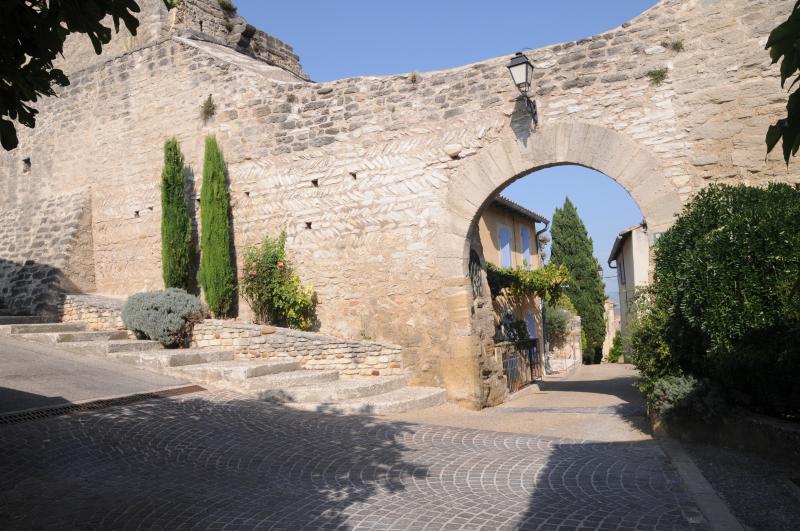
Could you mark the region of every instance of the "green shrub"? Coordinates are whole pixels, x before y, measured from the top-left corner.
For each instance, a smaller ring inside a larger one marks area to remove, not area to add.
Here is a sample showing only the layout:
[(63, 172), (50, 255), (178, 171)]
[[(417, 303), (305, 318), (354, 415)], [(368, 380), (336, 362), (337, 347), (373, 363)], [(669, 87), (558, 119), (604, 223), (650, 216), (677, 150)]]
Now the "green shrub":
[(650, 80), (652, 85), (659, 86), (665, 82), (668, 76), (668, 72), (669, 72), (667, 68), (661, 68), (647, 71), (646, 75)]
[(577, 313), (569, 298), (562, 294), (554, 304), (545, 301), (544, 308), (544, 318), (545, 340), (551, 348), (563, 348), (569, 335), (571, 321)]
[(164, 164), (161, 181), (161, 194), (162, 216), (161, 225), (162, 247), (162, 271), (165, 288), (175, 287), (189, 291), (191, 278), (191, 264), (193, 256), (191, 221), (188, 212), (184, 190), (184, 159), (176, 139), (172, 138), (166, 141), (164, 148)]
[(650, 408), (664, 418), (680, 416), (691, 419), (700, 418), (706, 421), (710, 421), (721, 416), (726, 411), (726, 402), (722, 393), (707, 380), (699, 380), (691, 376), (666, 376), (655, 381), (652, 393), (649, 398), (649, 404)]
[(636, 294), (634, 301), (628, 312), (628, 321), (629, 345), (625, 350), (630, 352), (631, 362), (636, 366), (640, 373), (640, 379), (637, 385), (644, 395), (649, 397), (652, 393), (655, 381), (667, 376), (674, 376), (681, 373), (680, 368), (670, 349), (667, 339), (668, 331), (667, 327), (668, 315), (664, 309), (656, 305), (654, 296), (652, 291), (648, 289), (640, 289)]
[(192, 326), (197, 322), (201, 321), (205, 315), (205, 309), (198, 297), (176, 288), (171, 288), (161, 291), (139, 293), (129, 297), (122, 309), (122, 319), (125, 326), (139, 337), (158, 341), (167, 347), (183, 346), (187, 345)]
[(617, 363), (622, 357), (624, 352), (623, 349), (622, 335), (618, 330), (614, 337), (610, 351), (609, 350), (608, 361), (611, 363)]
[(729, 395), (758, 409), (772, 414), (791, 415), (800, 412), (800, 238), (800, 187), (772, 183), (767, 188), (711, 186), (703, 190), (686, 206), (673, 227), (661, 236), (655, 250), (656, 263), (653, 286), (647, 303), (637, 317), (631, 340), (632, 358), (642, 374), (641, 388), (647, 393), (652, 392), (654, 382), (664, 376), (685, 374), (700, 378), (709, 378)]
[(223, 157), (214, 136), (207, 136), (205, 146), (205, 157), (200, 205), (201, 213), (201, 258), (198, 279), (203, 290), (206, 302), (215, 316), (227, 316), (233, 307), (235, 290), (235, 278), (232, 260), (232, 243), (230, 223), (230, 199), (226, 179)]
[(302, 285), (290, 262), (286, 259), (285, 246), (286, 234), (282, 233), (277, 239), (265, 238), (261, 245), (247, 249), (242, 260), (239, 278), (240, 293), (253, 310), (256, 321), (305, 330), (311, 328), (315, 322), (313, 292), (312, 288)]

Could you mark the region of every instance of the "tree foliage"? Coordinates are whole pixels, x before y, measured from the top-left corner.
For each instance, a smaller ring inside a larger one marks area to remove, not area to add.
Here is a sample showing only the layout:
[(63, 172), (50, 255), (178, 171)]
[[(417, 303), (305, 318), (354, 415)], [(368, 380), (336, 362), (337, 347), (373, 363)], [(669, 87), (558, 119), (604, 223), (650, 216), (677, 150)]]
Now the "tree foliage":
[(793, 414), (800, 412), (800, 255), (800, 186), (772, 184), (765, 188), (742, 186), (711, 186), (701, 191), (684, 210), (671, 229), (661, 236), (655, 250), (656, 263), (654, 281), (646, 304), (637, 304), (637, 316), (632, 337), (633, 362), (640, 368), (645, 392), (651, 392), (655, 381), (666, 376), (685, 375), (709, 379), (728, 390), (732, 396), (772, 413)]
[(110, 15), (115, 31), (119, 31), (121, 20), (131, 34), (135, 35), (139, 23), (134, 14), (140, 11), (138, 4), (133, 0), (3, 0), (0, 4), (0, 142), (5, 150), (15, 149), (19, 145), (14, 121), (31, 128), (35, 126), (37, 110), (29, 104), (37, 102), (40, 96), (51, 96), (55, 94), (54, 86), (69, 86), (69, 80), (62, 70), (53, 67), (54, 60), (62, 54), (65, 40), (71, 33), (82, 33), (88, 36), (97, 54), (102, 53), (102, 46), (111, 41), (112, 31), (102, 22)]
[(514, 298), (540, 297), (549, 300), (555, 301), (559, 296), (564, 285), (569, 279), (569, 273), (566, 267), (549, 264), (539, 269), (529, 270), (521, 267), (511, 268), (500, 268), (491, 263), (487, 263), (487, 280), (492, 294), (495, 298), (502, 293), (507, 296)]
[(226, 180), (223, 156), (214, 136), (207, 136), (205, 144), (205, 156), (200, 206), (201, 210), (201, 256), (199, 276), (199, 282), (203, 290), (207, 304), (215, 316), (227, 316), (233, 307), (235, 288), (235, 278), (232, 260), (232, 243), (230, 217), (230, 198)]
[(574, 305), (581, 319), (589, 353), (596, 359), (601, 352), (605, 334), (604, 310), (605, 292), (600, 266), (593, 253), (593, 243), (573, 203), (566, 197), (563, 207), (555, 210), (552, 225), (551, 263), (566, 266), (571, 276), (569, 283), (565, 288), (565, 292)]
[[(781, 86), (785, 87), (786, 81), (794, 77), (789, 86), (790, 92), (800, 81), (800, 0), (798, 0), (787, 20), (772, 31), (765, 47), (769, 50), (773, 64), (782, 61), (780, 69), (781, 79)], [(781, 119), (775, 124), (769, 127), (766, 139), (768, 154), (782, 140), (783, 157), (788, 165), (791, 156), (795, 156), (800, 148), (800, 85), (789, 97), (787, 107), (787, 116)]]
[(240, 293), (254, 311), (255, 321), (305, 330), (311, 328), (315, 323), (313, 291), (311, 287), (302, 285), (299, 276), (295, 273), (291, 263), (287, 258), (285, 248), (286, 234), (282, 233), (275, 239), (267, 237), (260, 245), (247, 249), (241, 262), (239, 279)]
[(544, 328), (545, 340), (550, 348), (562, 348), (566, 343), (569, 336), (570, 328), (570, 322), (578, 314), (568, 297), (562, 293), (555, 299), (549, 301), (545, 301), (543, 315), (544, 313)]
[(608, 361), (612, 363), (617, 363), (622, 357), (624, 353), (623, 348), (623, 343), (622, 336), (621, 332), (617, 331), (613, 339), (612, 345), (609, 351)]
[(179, 288), (190, 292), (191, 280), (191, 267), (193, 256), (191, 220), (188, 211), (184, 189), (184, 159), (176, 138), (171, 138), (164, 143), (164, 162), (161, 181), (161, 196), (162, 216), (161, 225), (162, 247), (162, 270), (165, 288)]

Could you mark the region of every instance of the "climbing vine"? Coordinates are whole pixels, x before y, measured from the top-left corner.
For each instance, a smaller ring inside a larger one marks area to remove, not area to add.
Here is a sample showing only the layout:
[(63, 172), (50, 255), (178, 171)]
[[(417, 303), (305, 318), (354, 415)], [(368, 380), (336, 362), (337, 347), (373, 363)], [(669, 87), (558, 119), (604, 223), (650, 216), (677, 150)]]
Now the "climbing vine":
[(510, 268), (500, 268), (488, 262), (487, 267), (487, 278), (493, 298), (502, 294), (514, 298), (540, 297), (552, 302), (558, 299), (562, 289), (569, 280), (570, 276), (567, 266), (550, 264), (535, 270), (528, 270), (522, 267)]

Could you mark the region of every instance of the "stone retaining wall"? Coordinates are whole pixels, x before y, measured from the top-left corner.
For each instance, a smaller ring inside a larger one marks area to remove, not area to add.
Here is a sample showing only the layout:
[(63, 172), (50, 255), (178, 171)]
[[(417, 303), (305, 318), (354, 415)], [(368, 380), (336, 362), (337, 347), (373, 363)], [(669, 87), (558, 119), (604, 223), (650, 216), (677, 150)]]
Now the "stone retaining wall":
[(120, 330), (125, 329), (121, 316), (121, 311), (126, 299), (95, 295), (73, 294), (66, 294), (59, 306), (59, 313), (62, 322), (79, 321), (87, 322), (87, 330)]
[(194, 327), (191, 347), (202, 348), (234, 348), (238, 357), (245, 358), (266, 358), (297, 359), (307, 369), (326, 369), (337, 370), (342, 374), (352, 376), (379, 376), (403, 374), (401, 359), (402, 348), (396, 345), (340, 339), (319, 334), (289, 329), (219, 320), (205, 320)]

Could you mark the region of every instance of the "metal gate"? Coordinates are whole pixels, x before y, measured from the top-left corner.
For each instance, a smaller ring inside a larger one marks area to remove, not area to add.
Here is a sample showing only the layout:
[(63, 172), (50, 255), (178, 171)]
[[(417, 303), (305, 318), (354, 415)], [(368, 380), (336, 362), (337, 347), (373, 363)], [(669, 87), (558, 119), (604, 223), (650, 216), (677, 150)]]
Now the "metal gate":
[(542, 378), (542, 368), (538, 350), (538, 342), (534, 339), (512, 342), (504, 342), (495, 344), (495, 359), (502, 364), (503, 370), (509, 391), (513, 392), (521, 389), (531, 383)]

